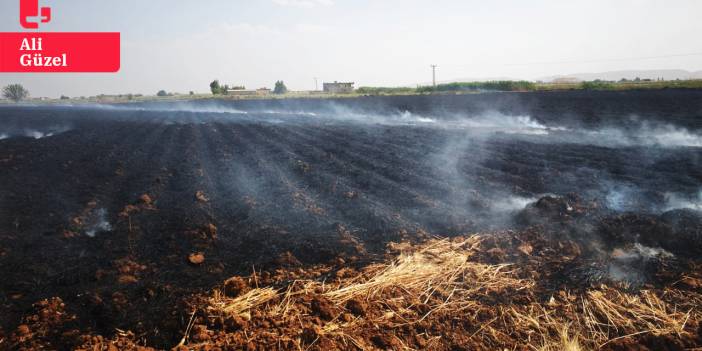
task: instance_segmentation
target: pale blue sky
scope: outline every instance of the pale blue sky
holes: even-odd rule
[[[85,95],[128,93],[154,94],[157,90],[206,92],[210,81],[215,78],[230,84],[243,84],[250,88],[269,86],[281,78],[292,90],[314,89],[314,76],[326,81],[355,81],[358,85],[385,86],[411,85],[431,81],[430,63],[439,64],[438,79],[501,77],[533,79],[549,75],[631,69],[673,69],[702,70],[702,55],[639,60],[592,61],[600,59],[644,57],[702,52],[702,20],[702,1],[692,0],[607,0],[456,1],[373,0],[138,0],[39,0],[53,7],[53,21],[42,30],[53,31],[122,31],[122,70],[116,74],[0,74],[0,85],[18,81],[28,87],[34,96]],[[4,0],[0,5],[0,31],[20,31],[17,0]],[[540,62],[562,62],[547,64],[523,64]]]

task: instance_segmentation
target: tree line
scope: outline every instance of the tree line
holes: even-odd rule
[[[229,85],[225,84],[226,85],[221,85],[218,79],[216,79],[210,83],[210,90],[213,95],[227,95],[230,90],[244,90],[247,89],[243,86],[234,86],[230,87]],[[283,81],[281,80],[275,82],[275,85],[273,91],[274,94],[284,94],[288,92],[288,89]]]

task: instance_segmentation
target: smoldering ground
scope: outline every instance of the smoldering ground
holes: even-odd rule
[[[699,107],[702,93],[668,91],[625,94],[482,94],[459,96],[379,97],[331,100],[293,99],[250,101],[203,101],[110,105],[0,107],[0,133],[10,136],[0,141],[0,266],[3,270],[0,292],[20,298],[0,307],[5,330],[15,329],[21,314],[41,299],[58,295],[86,319],[105,322],[92,328],[105,335],[141,325],[153,344],[172,345],[183,337],[180,325],[165,327],[159,322],[173,319],[173,302],[199,289],[210,289],[228,277],[257,269],[326,261],[365,262],[376,259],[390,241],[421,241],[432,235],[447,236],[485,231],[532,230],[549,235],[555,244],[565,237],[580,240],[592,265],[576,267],[562,274],[570,279],[620,281],[635,286],[646,280],[659,263],[699,252],[699,210],[701,148],[695,145],[700,134]],[[39,139],[17,135],[27,129],[49,134],[63,126],[64,131]],[[120,304],[146,296],[154,303],[147,305]]]
[[[269,146],[247,145],[247,150],[262,160],[253,165],[239,163],[235,157],[226,166],[235,173],[218,182],[249,197],[274,201],[277,194],[271,192],[271,183],[304,181],[295,169],[299,163],[315,167],[315,186],[328,182],[357,196],[368,208],[382,209],[386,217],[399,210],[405,225],[433,230],[503,228],[510,225],[512,214],[544,195],[578,192],[591,201],[600,201],[614,211],[641,210],[660,211],[672,209],[671,202],[695,208],[695,201],[670,201],[694,197],[699,191],[696,175],[689,171],[699,166],[699,149],[702,139],[697,129],[680,124],[660,122],[663,118],[638,117],[631,111],[624,111],[616,121],[606,121],[594,125],[580,116],[557,121],[549,115],[505,113],[502,107],[482,105],[480,109],[466,112],[441,106],[432,107],[358,102],[323,101],[253,102],[188,101],[169,103],[35,107],[38,122],[45,126],[27,127],[6,126],[1,129],[6,136],[21,134],[36,137],[52,136],[70,130],[72,123],[96,124],[97,120],[119,122],[136,122],[156,125],[149,128],[166,128],[171,125],[201,125],[209,132],[219,133],[230,125],[258,127],[309,139],[307,128],[320,128],[331,137],[341,129],[375,141],[377,145],[346,148],[351,142],[344,140],[340,149],[376,172],[380,169],[391,174],[375,174],[366,169],[358,169],[367,178],[363,181],[349,180],[347,176],[320,163],[323,147],[315,153],[277,140],[271,140]],[[312,200],[331,208],[338,208],[338,201],[306,184]],[[667,174],[663,168],[683,162],[688,172]],[[414,139],[398,146],[393,139],[399,133]],[[371,186],[392,190],[392,196],[376,194]],[[26,123],[33,118],[12,115],[10,121]],[[356,226],[341,215],[328,220]],[[288,156],[276,158],[266,155],[265,148]],[[398,172],[386,168],[394,163],[401,167]],[[282,222],[288,222],[288,216],[275,212]],[[399,176],[404,169],[411,175],[407,180]],[[263,211],[261,218],[277,217]],[[428,222],[445,224],[439,227],[427,225]],[[369,161],[368,155],[384,159]]]

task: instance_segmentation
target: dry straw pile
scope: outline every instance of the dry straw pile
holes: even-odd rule
[[[496,347],[522,346],[537,350],[596,350],[615,341],[645,334],[682,336],[689,332],[685,325],[700,318],[698,311],[666,302],[659,294],[649,291],[629,294],[604,286],[593,288],[577,295],[567,292],[562,292],[544,301],[543,294],[536,291],[537,283],[528,279],[520,279],[519,265],[497,265],[481,263],[474,259],[481,251],[481,236],[471,236],[460,241],[434,240],[419,247],[407,247],[391,262],[370,266],[357,276],[332,282],[296,281],[277,290],[270,287],[258,288],[233,298],[216,291],[209,302],[208,313],[212,316],[251,318],[250,310],[257,309],[268,318],[288,319],[309,310],[303,307],[313,298],[322,298],[332,303],[338,310],[344,311],[350,300],[361,300],[373,307],[373,312],[350,320],[335,319],[326,322],[317,333],[325,336],[342,338],[358,349],[373,349],[372,344],[364,338],[364,330],[373,329],[393,330],[421,323],[438,323],[439,318],[453,318],[471,322],[476,328],[468,337],[471,341],[489,348]],[[516,296],[520,296],[519,303],[509,302]]]

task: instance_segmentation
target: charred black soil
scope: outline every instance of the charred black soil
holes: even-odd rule
[[[480,232],[484,249],[473,254],[484,264],[511,263],[543,271],[532,291],[544,299],[561,291],[581,291],[604,284],[628,293],[668,288],[688,278],[679,294],[702,294],[699,268],[702,240],[702,91],[668,91],[634,92],[579,92],[359,98],[355,99],[204,102],[107,106],[0,106],[0,349],[37,348],[71,349],[100,340],[127,338],[135,344],[168,349],[178,344],[186,333],[195,304],[230,277],[245,276],[247,290],[266,272],[269,284],[281,290],[298,278],[322,281],[343,268],[361,271],[370,264],[388,260],[389,242],[421,245],[434,236],[457,237]],[[452,336],[435,344],[418,340],[419,331],[392,334],[362,333],[370,348],[388,349],[415,348],[456,349],[460,343],[491,348],[518,344],[519,338],[489,345],[469,340],[481,327],[438,318],[431,323],[450,325]],[[240,343],[214,338],[212,344],[222,348],[295,349],[301,345],[342,349],[367,348],[331,338],[332,344],[319,344],[319,332],[308,326],[288,336],[292,343],[267,344],[266,338]],[[685,330],[664,344],[690,348],[702,345],[694,330]],[[318,301],[307,312],[325,320],[324,310],[338,308]],[[202,330],[221,328],[198,312],[195,316]],[[655,342],[641,337],[632,341],[656,350]],[[346,302],[342,307],[358,315],[363,308]],[[687,328],[696,328],[698,311],[693,311]],[[291,278],[279,278],[286,272],[306,271]],[[252,330],[266,327],[251,321]]]

